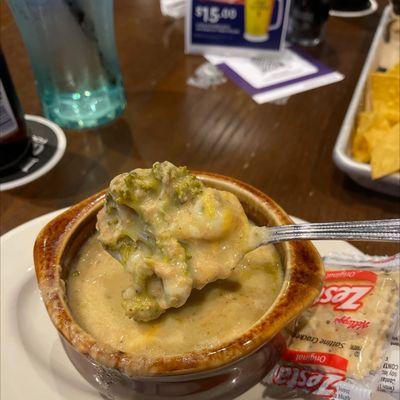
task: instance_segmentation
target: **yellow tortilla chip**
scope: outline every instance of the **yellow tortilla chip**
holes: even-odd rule
[[[385,117],[385,116],[376,112],[372,112],[372,117],[371,122],[369,128],[371,129],[386,130],[390,128],[390,125],[388,121]]]
[[[400,62],[398,62],[398,63],[391,67],[387,72],[387,74],[398,76],[400,76]]]
[[[352,143],[352,155],[355,160],[361,162],[368,163],[370,160],[370,150],[367,142],[364,136],[364,132],[371,128],[370,127],[374,118],[374,114],[369,112],[361,112],[358,114],[357,127]]]
[[[391,120],[387,119],[385,114],[378,112],[380,110],[373,110],[375,111],[364,112],[360,112],[358,115],[357,131],[364,132],[371,129],[378,129],[387,130],[393,125]]]
[[[364,136],[368,144],[370,151],[373,149],[382,136],[383,135],[387,134],[390,129],[390,126],[387,120],[379,116],[376,116],[371,125],[370,129],[364,132]]]
[[[381,102],[377,102],[375,106],[375,112],[381,116],[382,118],[387,120],[392,126],[395,125],[400,122],[400,110],[397,110],[388,108],[386,104]]]
[[[400,104],[400,78],[397,76],[379,72],[371,73],[370,85],[372,100],[373,109],[380,112],[386,110],[396,118],[399,112]]]
[[[400,170],[400,124],[397,124],[388,131],[387,134],[382,135],[380,139],[376,144],[372,150],[371,155],[372,178],[377,179]]]
[[[354,137],[352,145],[352,152],[353,158],[357,161],[361,162],[366,163],[370,162],[370,150],[367,142],[363,133],[357,131]]]
[[[367,143],[370,153],[371,153],[373,149],[381,139],[383,135],[387,135],[389,129],[385,130],[371,129],[364,133],[364,137]]]
[[[357,130],[361,131],[365,131],[369,129],[375,117],[373,112],[360,112],[358,115],[358,121]]]
[[[370,162],[371,156],[371,151],[380,137],[388,132],[390,128],[389,122],[380,115],[373,112],[360,112],[358,118],[358,123],[356,132],[353,140],[352,149],[353,158],[357,161],[366,163]]]
[[[400,78],[396,76],[383,73],[379,72],[371,73],[371,78],[370,83],[373,106],[374,110],[378,104],[381,108],[390,110],[398,112],[399,108],[400,90]]]

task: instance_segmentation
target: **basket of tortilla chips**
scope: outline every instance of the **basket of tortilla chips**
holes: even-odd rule
[[[364,163],[369,163],[371,166],[371,175],[372,179],[378,179],[390,174],[400,171],[400,106],[399,102],[400,96],[400,62],[385,72],[374,72],[370,74],[369,81],[367,87],[365,103],[366,107],[358,113],[357,121],[352,142],[352,155],[355,160]]]
[[[337,166],[345,172],[354,180],[363,186],[391,195],[400,196],[400,60],[396,56],[386,70],[379,68],[378,58],[385,41],[385,33],[390,17],[390,8],[386,7],[375,36],[339,135],[334,150],[334,160]]]

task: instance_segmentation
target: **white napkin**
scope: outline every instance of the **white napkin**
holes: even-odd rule
[[[161,13],[165,16],[169,16],[175,18],[179,18],[184,16],[185,12],[186,0],[160,0]]]

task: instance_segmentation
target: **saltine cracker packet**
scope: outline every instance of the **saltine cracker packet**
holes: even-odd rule
[[[383,392],[389,393],[393,398],[398,400],[400,396],[400,356],[399,333],[399,320],[397,326],[395,330],[391,341],[390,346],[386,354],[382,368],[378,387],[378,391]]]
[[[267,393],[315,398],[328,398],[338,400],[366,400],[377,390],[391,393],[398,399],[399,383],[398,323],[399,303],[399,280],[400,254],[392,257],[369,257],[335,256],[325,257],[326,277],[321,293],[312,306],[307,310],[287,328],[287,347],[281,356],[281,360],[267,376],[264,381],[267,387]]]

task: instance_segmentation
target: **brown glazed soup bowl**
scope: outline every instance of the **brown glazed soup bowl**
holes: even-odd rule
[[[101,192],[72,207],[50,222],[38,235],[34,249],[34,256],[37,279],[48,314],[58,332],[67,355],[80,374],[106,398],[118,400],[151,399],[183,399],[194,400],[233,399],[261,380],[275,364],[284,345],[281,330],[313,302],[320,292],[324,273],[321,260],[314,246],[309,242],[291,241],[276,245],[284,270],[284,281],[278,296],[272,305],[258,321],[239,337],[217,348],[195,351],[179,356],[157,357],[138,357],[120,351],[98,341],[76,323],[68,305],[66,283],[72,259],[85,241],[95,230],[96,215],[103,204],[105,192]],[[249,218],[259,225],[281,225],[293,223],[286,213],[269,197],[249,185],[225,176],[208,173],[195,173],[206,185],[234,193],[240,200]]]

